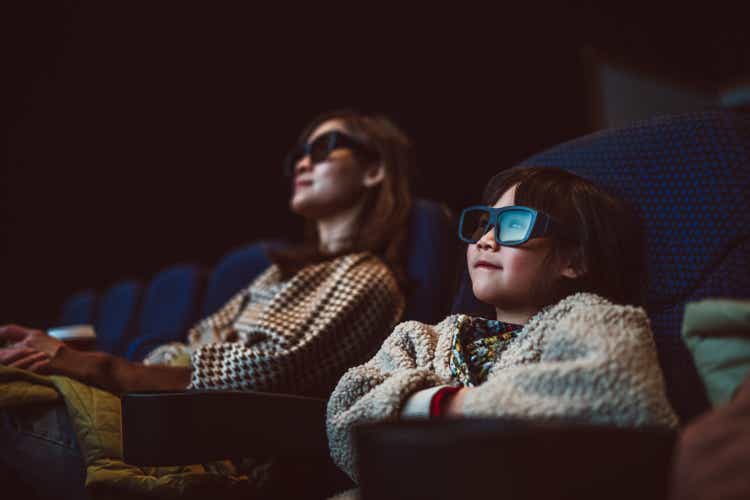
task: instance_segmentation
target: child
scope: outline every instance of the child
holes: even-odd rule
[[[493,205],[470,207],[462,212],[458,236],[468,243],[467,262],[475,296],[496,309],[496,321],[462,315],[450,316],[435,326],[410,321],[398,325],[372,360],[345,373],[330,398],[327,411],[327,429],[332,456],[339,467],[357,480],[350,431],[355,424],[418,417],[503,417],[537,419],[567,418],[582,422],[620,426],[677,426],[677,417],[667,401],[648,318],[641,307],[646,276],[641,233],[638,221],[623,202],[586,180],[560,169],[515,167],[493,177],[485,191],[485,203]]]

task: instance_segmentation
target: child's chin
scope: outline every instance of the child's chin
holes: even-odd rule
[[[494,306],[494,305],[502,302],[502,297],[498,290],[493,286],[484,286],[481,284],[473,284],[473,292],[477,300],[486,304]]]

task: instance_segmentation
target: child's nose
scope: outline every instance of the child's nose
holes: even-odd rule
[[[499,246],[495,240],[494,233],[494,226],[490,226],[489,228],[479,241],[477,243],[478,248],[486,250],[497,250],[498,246]]]

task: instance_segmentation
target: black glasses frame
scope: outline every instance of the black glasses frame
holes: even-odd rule
[[[296,146],[287,156],[284,162],[284,174],[288,177],[293,176],[295,166],[300,160],[306,156],[310,156],[311,163],[314,165],[326,160],[332,151],[343,148],[352,150],[356,154],[366,159],[376,159],[380,156],[373,149],[359,140],[345,133],[338,131],[332,131],[321,135],[311,142]]]

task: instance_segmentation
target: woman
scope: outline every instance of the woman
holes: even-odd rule
[[[270,255],[274,264],[212,316],[202,321],[190,331],[188,344],[161,346],[149,355],[145,363],[133,363],[106,353],[77,351],[38,330],[11,325],[0,327],[0,364],[43,374],[63,375],[114,393],[195,389],[246,389],[327,397],[344,370],[369,358],[398,320],[404,308],[405,236],[411,203],[408,177],[409,141],[397,127],[384,117],[363,115],[349,110],[320,115],[302,133],[299,146],[290,156],[287,169],[293,177],[292,211],[309,221],[305,244]],[[9,422],[4,431],[16,437],[20,429],[52,425],[69,428],[61,403],[45,413],[30,415],[9,408],[0,413]],[[24,448],[4,450],[2,455],[9,464]],[[70,453],[81,463],[73,438]],[[44,442],[43,446],[63,445]]]
[[[370,117],[347,111],[323,115],[312,122],[302,134],[301,146],[288,160],[293,172],[294,191],[290,203],[291,210],[309,220],[308,238],[304,246],[272,254],[274,265],[257,278],[253,284],[230,300],[220,311],[198,324],[189,334],[189,346],[163,346],[148,356],[145,364],[132,363],[107,354],[76,351],[42,332],[11,325],[0,327],[0,340],[12,343],[0,351],[0,363],[46,374],[62,374],[117,393],[150,390],[178,390],[188,388],[252,389],[326,395],[344,369],[354,363],[379,343],[403,310],[404,254],[403,246],[410,203],[408,180],[408,139],[391,123],[383,117]],[[159,362],[167,364],[187,351],[193,356],[189,367],[154,366]],[[304,373],[284,374],[285,366]],[[221,371],[226,377],[210,376],[210,371]],[[364,319],[348,324],[347,317]]]
[[[470,207],[462,212],[458,236],[468,244],[466,257],[474,293],[479,300],[495,307],[495,321],[455,314],[435,326],[412,322],[399,324],[374,357],[364,365],[350,369],[341,379],[328,402],[327,427],[333,461],[353,478],[357,478],[351,439],[351,428],[360,423],[418,417],[505,417],[527,419],[573,419],[583,422],[621,426],[676,426],[677,419],[667,400],[648,319],[642,307],[645,271],[640,225],[623,202],[588,181],[558,168],[513,168],[496,175],[485,190],[485,205]]]

